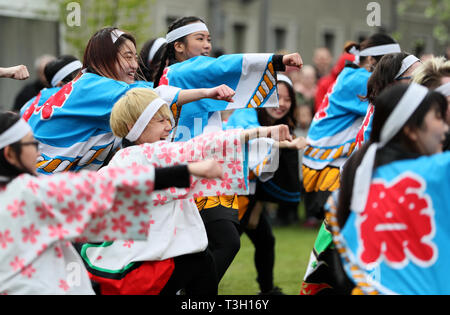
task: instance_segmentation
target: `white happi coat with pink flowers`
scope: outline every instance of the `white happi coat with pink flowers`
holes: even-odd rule
[[[193,198],[204,196],[231,195],[248,195],[248,150],[245,143],[241,143],[240,136],[242,130],[232,130],[224,132],[219,132],[201,135],[186,142],[180,142],[170,143],[165,141],[126,148],[118,152],[107,167],[139,165],[152,165],[156,167],[171,166],[188,162],[215,159],[222,163],[224,174],[222,179],[206,179],[192,178],[190,189],[177,189],[173,188],[162,191],[156,191],[150,195],[145,205],[140,206],[151,212],[151,220],[147,241],[139,241],[131,243],[123,241],[117,241],[105,247],[97,246],[88,247],[83,257],[91,267],[99,270],[112,272],[121,270],[131,262],[162,260],[182,255],[204,251],[208,244],[207,234],[202,220]],[[268,139],[257,139],[265,144],[265,152],[251,158],[251,165],[255,165],[267,158],[267,150],[271,149],[274,140]]]
[[[93,172],[63,173],[50,176],[35,177],[30,175],[22,175],[0,189],[0,294],[94,294],[82,260],[69,241],[74,240],[87,240],[95,242],[119,239],[145,240],[153,215],[147,211],[134,211],[136,204],[148,202],[148,196],[154,189],[154,168],[141,166],[125,169],[110,168],[102,173]]]

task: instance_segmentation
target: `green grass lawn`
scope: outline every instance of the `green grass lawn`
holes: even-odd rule
[[[272,229],[276,239],[275,252],[274,283],[282,289],[285,294],[292,295],[298,295],[300,290],[301,282],[305,273],[309,258],[318,230],[302,228],[299,224],[295,226],[285,227],[275,227]],[[254,251],[253,245],[245,233],[241,238],[241,248],[222,280],[219,287],[219,295],[253,295],[258,294],[259,288],[255,278],[257,277],[253,259]]]

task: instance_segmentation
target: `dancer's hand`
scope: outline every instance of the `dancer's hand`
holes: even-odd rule
[[[189,163],[188,166],[189,173],[194,176],[210,179],[218,178],[222,178],[223,174],[223,170],[222,165],[218,162],[214,160],[207,160],[205,161]]]

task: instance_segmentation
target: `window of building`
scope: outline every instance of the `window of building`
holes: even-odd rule
[[[278,51],[286,49],[287,44],[286,40],[287,34],[286,30],[283,28],[275,28],[274,32],[275,34],[275,51]]]
[[[246,25],[239,23],[237,23],[233,25],[233,40],[234,52],[237,53],[241,53],[245,51],[245,45]]]

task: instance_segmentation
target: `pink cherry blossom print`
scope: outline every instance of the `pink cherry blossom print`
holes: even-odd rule
[[[108,203],[108,204],[113,202],[113,197],[115,193],[115,188],[112,182],[107,182],[109,183],[101,183],[100,186],[101,191],[100,195],[100,199],[104,202]]]
[[[123,247],[130,248],[131,248],[134,243],[134,241],[132,240],[126,240],[125,242],[124,240]]]
[[[22,269],[24,266],[24,259],[22,259],[17,256],[15,256],[15,258],[10,263],[11,268],[12,266],[13,271],[17,271]]]
[[[228,173],[224,173],[222,180],[221,187],[223,188],[227,188],[225,189],[229,190],[231,189],[231,185],[233,181],[229,176]]]
[[[42,220],[44,220],[48,218],[51,219],[55,218],[55,216],[53,212],[53,208],[51,205],[44,202],[42,202],[41,206],[37,206],[35,211],[39,213],[39,218]]]
[[[10,211],[13,218],[16,218],[24,215],[25,213],[23,208],[24,208],[26,204],[25,201],[14,200],[12,204],[7,206],[7,210]]]
[[[30,180],[27,185],[28,189],[29,187],[33,193],[34,194],[36,195],[38,191],[39,187],[39,185],[33,181],[31,180]]]
[[[144,148],[143,152],[144,154],[147,158],[147,159],[151,160],[153,156],[154,152],[155,151],[153,146],[149,145],[146,145]]]
[[[139,202],[139,200],[134,200],[134,201],[133,205],[129,206],[128,209],[130,211],[134,213],[132,214],[136,217],[138,217],[141,213],[146,214],[148,213],[147,205],[149,204],[145,201]]]
[[[59,289],[60,287],[63,291],[67,292],[70,288],[70,287],[67,282],[66,280],[61,279],[59,282]]]
[[[67,208],[63,208],[61,211],[62,214],[66,216],[66,223],[71,223],[75,221],[81,222],[83,218],[82,214],[85,207],[81,204],[75,204],[75,202],[70,202],[67,204]]]
[[[86,180],[82,184],[78,184],[75,186],[77,189],[78,194],[77,195],[76,197],[79,201],[84,199],[85,200],[88,202],[90,202],[95,194],[95,189],[90,182]]]
[[[5,230],[4,232],[0,232],[0,247],[3,249],[7,248],[8,244],[9,243],[13,243],[14,241],[10,234],[10,230]]]
[[[54,247],[55,254],[57,258],[62,258],[63,256],[63,251],[60,245],[58,245]]]
[[[105,219],[102,220],[96,223],[96,225],[90,230],[92,234],[97,235],[101,234],[101,233],[107,229],[107,220]]]
[[[237,172],[241,172],[242,171],[242,167],[239,161],[233,160],[234,161],[230,161],[227,165],[229,169],[230,168],[233,175],[237,174]]]
[[[31,244],[35,244],[37,241],[36,237],[40,235],[40,231],[37,229],[36,229],[34,224],[31,224],[29,228],[22,228],[22,232],[23,236],[22,241],[25,243],[29,241],[30,241]]]
[[[116,199],[113,206],[111,210],[113,213],[117,213],[119,211],[120,207],[124,205],[124,202],[122,200],[118,200]]]
[[[112,218],[113,225],[112,229],[114,232],[118,230],[123,234],[124,234],[127,232],[127,228],[131,226],[132,224],[131,222],[126,220],[126,216],[124,215],[122,215],[118,218]]]
[[[69,234],[69,231],[65,229],[61,223],[59,223],[55,226],[51,225],[49,225],[50,234],[49,232],[50,237],[56,237],[60,240],[63,240],[65,236]]]
[[[122,193],[124,198],[130,198],[134,195],[138,195],[141,193],[139,189],[137,189],[138,183],[137,181],[134,181],[130,183],[128,180],[124,180],[122,183],[122,185],[124,187],[121,187],[117,190]]]
[[[52,198],[56,198],[57,202],[61,203],[64,202],[66,196],[70,196],[72,193],[72,191],[66,187],[66,182],[62,181],[58,183],[54,183],[50,182],[49,185],[50,191],[47,192],[48,197]]]
[[[174,151],[173,153],[173,148],[163,147],[161,150],[162,153],[158,155],[157,156],[158,159],[163,160],[167,164],[171,163],[172,159],[174,159],[177,155]]]
[[[36,270],[31,264],[27,266],[22,269],[21,274],[22,275],[28,278],[32,278],[33,274],[37,271]]]
[[[207,190],[212,189],[212,187],[217,185],[217,181],[214,179],[202,179],[201,182],[202,185],[206,185]]]
[[[153,201],[153,206],[164,205],[167,201],[167,197],[165,196],[161,196],[161,194],[157,194],[156,198],[158,199]]]

